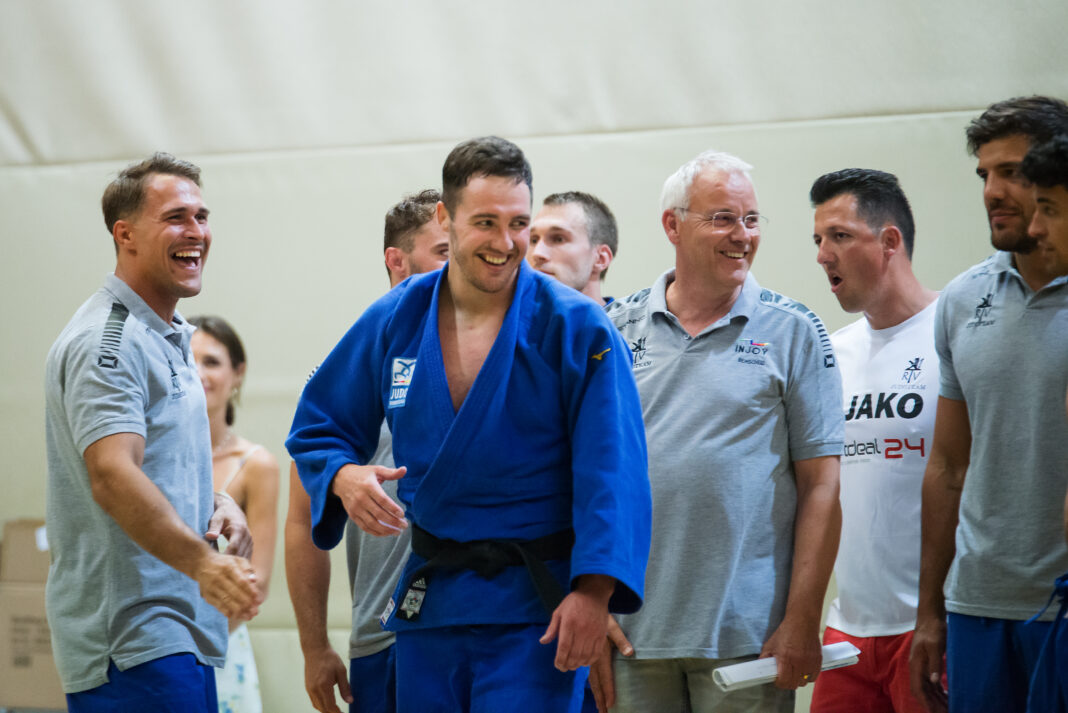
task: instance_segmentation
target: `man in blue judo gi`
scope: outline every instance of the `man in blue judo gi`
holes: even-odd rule
[[[579,710],[584,675],[574,673],[595,660],[605,637],[608,612],[634,612],[641,604],[650,533],[650,503],[644,430],[627,347],[596,303],[530,268],[523,261],[529,239],[532,175],[519,147],[494,136],[463,142],[450,153],[443,169],[443,198],[436,217],[450,235],[450,262],[441,272],[410,278],[372,305],[334,349],[304,389],[287,443],[311,500],[314,542],[322,548],[336,545],[350,516],[365,532],[385,536],[412,525],[412,554],[383,617],[386,628],[397,632],[398,711]],[[364,465],[374,453],[383,417],[392,433],[396,469]],[[380,482],[397,478],[401,507],[382,492]]]

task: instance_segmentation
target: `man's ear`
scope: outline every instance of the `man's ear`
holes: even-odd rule
[[[668,238],[671,243],[677,245],[679,237],[679,226],[680,220],[675,209],[669,208],[662,213],[662,225]]]
[[[409,266],[406,254],[399,248],[391,246],[385,249],[384,257],[386,266],[392,277],[398,282],[410,276]]]
[[[436,205],[435,210],[435,216],[438,223],[443,230],[448,233],[450,217],[446,208],[443,202],[439,201]]]
[[[884,255],[888,258],[893,255],[904,251],[904,242],[902,233],[896,225],[888,224],[881,229],[879,239]]]
[[[132,242],[132,226],[129,221],[119,219],[113,224],[112,231],[113,240],[118,251],[125,247],[129,246]]]
[[[592,273],[594,277],[599,279],[600,275],[609,267],[614,257],[611,248],[604,244],[600,244],[595,247],[596,257],[592,269]]]

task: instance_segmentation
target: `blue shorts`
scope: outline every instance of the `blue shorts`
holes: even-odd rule
[[[353,702],[349,707],[349,713],[396,713],[396,670],[395,645],[390,646],[372,655],[350,659],[349,679]]]
[[[546,629],[546,624],[527,625],[486,625],[445,627],[397,632],[396,644],[398,713],[580,713],[587,670],[560,672],[553,667],[557,644],[556,640],[546,646],[537,642]]]
[[[949,707],[950,713],[985,713],[991,711],[1002,713],[1024,713],[1027,709],[1028,692],[1042,646],[1052,622],[1028,622],[949,613],[947,617],[947,647],[946,654]]]
[[[1027,713],[1068,713],[1068,574],[1057,579],[1054,597],[1060,597],[1062,602],[1055,618],[1048,627],[1048,633],[1041,650],[1035,672],[1030,683]]]
[[[192,653],[183,653],[160,658],[120,671],[112,660],[107,671],[108,682],[95,688],[67,695],[68,712],[73,713],[139,713],[145,711],[156,713],[218,713],[214,668],[199,663]]]

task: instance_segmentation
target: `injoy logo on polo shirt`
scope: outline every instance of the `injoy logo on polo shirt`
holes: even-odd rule
[[[739,363],[761,365],[765,364],[764,358],[768,353],[772,343],[746,338],[738,339],[735,345],[735,352],[739,354],[738,359]]]

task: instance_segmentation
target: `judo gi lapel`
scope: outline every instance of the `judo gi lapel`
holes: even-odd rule
[[[530,299],[529,292],[533,285],[530,269],[524,261],[520,266],[514,297],[495,340],[460,409],[454,414],[446,376],[439,332],[438,308],[441,285],[446,277],[443,269],[431,306],[428,322],[420,349],[422,362],[431,370],[429,387],[433,389],[432,407],[445,418],[446,414],[453,419],[435,457],[422,479],[412,501],[412,512],[418,524],[433,533],[435,529],[435,517],[449,518],[449,514],[441,511],[440,504],[457,485],[468,488],[480,477],[495,477],[499,474],[476,472],[478,459],[477,448],[496,447],[492,442],[475,442],[480,433],[491,439],[493,415],[503,409],[515,353],[523,307]]]

